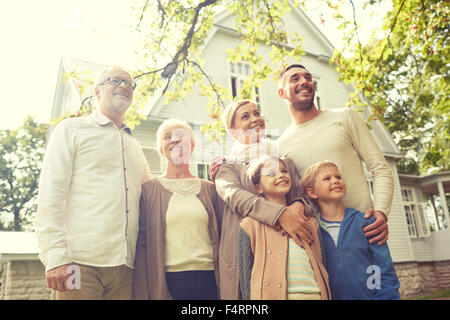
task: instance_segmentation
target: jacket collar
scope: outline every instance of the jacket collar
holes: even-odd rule
[[[345,210],[344,216],[341,222],[341,227],[343,222],[348,220],[353,216],[359,212],[358,210],[353,208],[347,207]],[[321,227],[325,230],[328,231],[328,230],[324,223],[323,223],[321,218],[318,219],[318,220],[320,227]]]
[[[94,112],[93,117],[93,118],[97,124],[101,126],[105,126],[113,123],[114,122],[105,115],[99,111],[98,110]],[[124,129],[128,134],[132,135],[131,129],[124,123],[121,129]]]

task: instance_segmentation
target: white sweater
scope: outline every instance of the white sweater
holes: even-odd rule
[[[347,109],[343,111],[333,111],[325,110],[313,119],[299,125],[291,124],[277,141],[281,155],[291,158],[302,176],[308,167],[320,160],[331,160],[337,164],[347,187],[347,193],[344,199],[344,206],[354,208],[363,212],[372,207],[376,210],[382,211],[386,216],[390,213],[394,187],[392,173],[385,159],[368,128],[357,112]],[[361,161],[365,163],[367,169],[372,175],[374,195],[373,204]]]

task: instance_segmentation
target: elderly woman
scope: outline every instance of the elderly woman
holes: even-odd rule
[[[220,299],[239,299],[237,248],[237,234],[240,222],[243,217],[249,216],[269,226],[280,226],[301,246],[300,237],[309,244],[313,238],[312,231],[306,222],[307,218],[304,214],[304,201],[297,196],[301,195],[297,184],[299,177],[295,165],[289,158],[284,161],[292,178],[293,186],[288,196],[293,204],[287,206],[267,201],[262,197],[257,196],[255,188],[250,178],[246,173],[250,161],[264,155],[279,155],[275,144],[264,138],[265,123],[255,103],[250,100],[241,100],[231,104],[224,110],[223,121],[229,134],[236,140],[232,150],[231,158],[227,159],[226,163],[221,165],[215,177],[215,181],[217,192],[227,205],[224,210],[222,222],[222,231],[219,258],[220,282]],[[299,201],[293,202],[294,198]]]
[[[218,298],[218,269],[219,229],[223,207],[212,183],[195,177],[188,169],[194,145],[194,135],[190,126],[178,119],[168,119],[161,124],[157,133],[157,141],[159,152],[167,159],[167,170],[162,177],[156,178],[143,184],[140,205],[140,225],[135,265],[134,289],[135,299],[154,299],[213,300]]]

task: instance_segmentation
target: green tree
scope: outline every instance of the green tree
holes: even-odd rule
[[[450,106],[448,99],[450,92],[448,84],[450,79],[449,64],[449,2],[432,0],[392,0],[393,8],[385,17],[382,27],[382,32],[374,32],[367,44],[362,45],[359,41],[348,46],[347,52],[335,52],[332,60],[343,81],[354,84],[355,90],[347,104],[368,108],[373,112],[370,120],[381,119],[392,134],[405,157],[398,165],[399,172],[416,173],[450,169]],[[346,33],[346,41],[350,42],[355,36],[356,25],[342,26]],[[371,1],[366,5],[378,3],[383,1]]]
[[[7,230],[22,231],[24,227],[31,226],[37,204],[36,203],[38,183],[41,165],[45,149],[46,135],[48,127],[46,124],[40,124],[34,121],[32,117],[28,116],[24,122],[23,126],[15,130],[0,130],[0,187],[1,191],[0,196],[0,230]],[[12,224],[7,221],[12,219]]]

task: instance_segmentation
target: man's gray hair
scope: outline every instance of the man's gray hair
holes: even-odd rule
[[[130,77],[132,77],[129,71],[119,66],[106,66],[106,67],[101,70],[101,71],[97,73],[94,83],[94,89],[101,83],[107,79],[106,75],[114,69],[121,69],[130,74]]]

